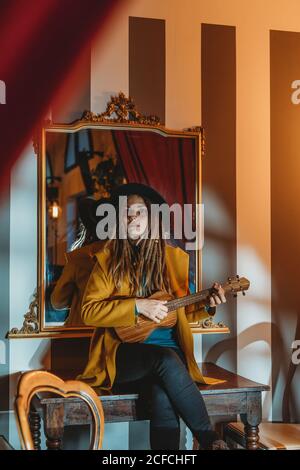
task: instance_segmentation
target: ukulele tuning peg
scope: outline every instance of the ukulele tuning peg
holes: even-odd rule
[[[236,293],[232,296],[235,298],[237,298],[237,294]]]
[[[244,296],[247,294],[243,291],[242,294]]]

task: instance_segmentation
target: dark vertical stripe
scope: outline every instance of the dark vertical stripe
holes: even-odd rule
[[[300,230],[299,206],[300,190],[299,180],[300,176],[300,104],[293,104],[291,94],[295,91],[291,87],[293,81],[300,80],[300,33],[276,31],[270,31],[270,81],[271,91],[271,249],[272,283],[272,370],[273,396],[273,420],[300,421],[300,366],[292,363],[292,341],[300,339],[300,305],[299,300]]]
[[[203,253],[203,287],[209,286],[214,280],[224,281],[230,275],[236,274],[236,46],[235,27],[206,24],[202,24],[201,33],[202,118],[206,139],[206,153],[203,159],[203,193],[205,228],[205,233]],[[218,309],[216,321],[223,320],[230,328],[232,334],[221,336],[211,335],[203,337],[203,357],[207,360],[216,361],[222,355],[218,363],[231,370],[236,371],[236,301],[230,297],[227,304]],[[214,226],[209,226],[208,219],[216,221]],[[218,219],[220,212],[222,216],[222,221]],[[222,225],[224,219],[226,224]]]
[[[10,189],[9,186],[3,195],[0,201],[0,286],[0,297],[1,301],[0,306],[0,347],[1,351],[0,356],[0,411],[8,411],[9,407],[9,340],[5,339],[5,336],[9,329],[10,307],[9,303],[10,285],[10,214]],[[4,419],[4,415],[0,418],[0,434],[3,434],[8,440],[9,434],[9,430],[8,419]]]
[[[89,47],[81,54],[81,58],[73,72],[73,77],[71,86],[74,86],[74,90],[68,98],[68,101],[52,107],[52,121],[58,123],[69,123],[80,118],[84,110],[90,110],[91,106],[91,48]]]
[[[165,20],[131,17],[129,19],[129,94],[133,99],[137,106],[138,110],[142,113],[149,115],[157,115],[160,119],[162,123],[165,123],[165,33]]]

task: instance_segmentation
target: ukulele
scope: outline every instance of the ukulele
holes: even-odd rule
[[[208,301],[210,295],[215,292],[215,288],[209,288],[196,293],[177,298],[175,298],[164,291],[158,291],[148,297],[149,299],[160,300],[167,300],[166,306],[168,307],[168,314],[164,319],[157,323],[141,314],[138,317],[137,322],[134,326],[126,327],[116,327],[115,330],[120,340],[129,343],[142,342],[157,328],[169,328],[174,326],[177,322],[177,309],[200,302]],[[248,290],[250,284],[249,280],[243,277],[236,276],[227,279],[229,280],[225,283],[221,285],[226,294],[231,293],[236,297],[238,292],[242,292],[245,296],[245,290]]]

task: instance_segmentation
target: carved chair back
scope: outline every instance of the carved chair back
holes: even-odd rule
[[[17,395],[14,403],[19,436],[23,450],[35,450],[30,428],[29,419],[30,404],[34,395],[43,392],[50,392],[61,396],[65,398],[72,397],[76,397],[82,399],[88,406],[92,416],[92,432],[91,436],[90,449],[95,450],[101,449],[104,430],[104,415],[101,401],[93,389],[88,385],[83,382],[76,380],[72,380],[64,381],[55,375],[46,371],[37,370],[24,373],[21,376],[18,383]]]

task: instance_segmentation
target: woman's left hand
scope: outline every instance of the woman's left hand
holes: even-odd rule
[[[216,306],[226,302],[225,292],[220,283],[215,282],[212,287],[213,288],[215,292],[210,295],[209,300],[209,306],[212,307],[216,307]]]

